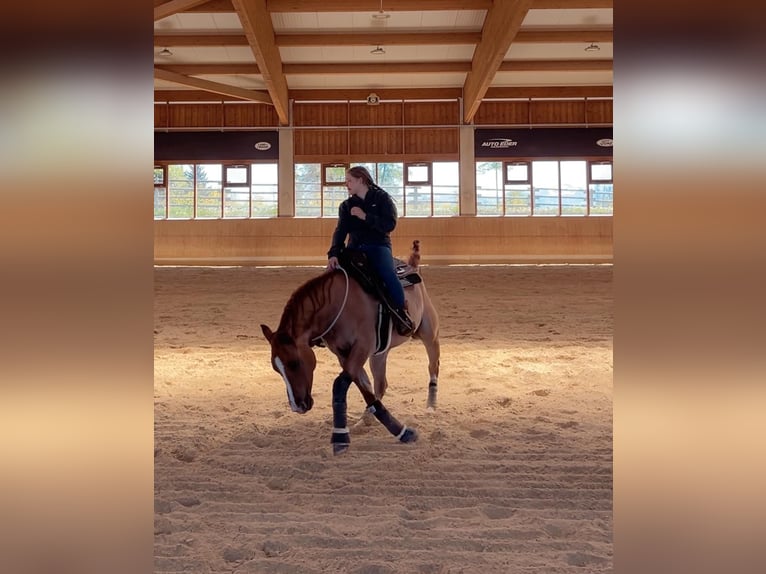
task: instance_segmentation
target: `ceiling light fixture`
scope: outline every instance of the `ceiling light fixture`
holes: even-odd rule
[[[596,44],[592,42],[591,42],[589,46],[588,46],[583,50],[588,51],[600,51],[600,47]]]
[[[160,56],[172,56],[173,54],[167,47],[162,50],[159,53]]]
[[[386,53],[386,51],[379,45],[374,49],[369,52],[374,55],[382,55]]]
[[[383,0],[381,0],[380,3],[380,8],[378,13],[372,15],[372,18],[376,20],[385,20],[389,18],[390,18],[390,14],[385,13],[383,9]]]

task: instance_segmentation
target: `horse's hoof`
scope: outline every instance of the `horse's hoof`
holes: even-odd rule
[[[351,444],[341,443],[333,443],[332,445],[333,451],[333,455],[339,455],[344,453],[349,449],[350,445]]]
[[[399,440],[403,443],[411,443],[417,441],[418,437],[418,434],[416,430],[408,428],[407,427]]]
[[[426,413],[430,413],[428,414],[434,413],[436,412],[436,408],[435,405],[428,404],[426,408]]]

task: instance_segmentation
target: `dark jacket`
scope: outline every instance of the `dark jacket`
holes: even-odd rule
[[[332,244],[327,257],[338,257],[344,246],[345,238],[349,236],[348,247],[355,247],[362,244],[391,246],[390,233],[396,227],[398,215],[396,207],[391,197],[382,189],[375,185],[371,185],[363,200],[354,194],[340,204],[339,210],[338,223],[332,237]],[[353,206],[359,206],[366,214],[366,219],[362,220],[350,214]]]

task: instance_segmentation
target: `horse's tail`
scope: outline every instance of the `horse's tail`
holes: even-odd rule
[[[419,267],[421,257],[420,252],[420,240],[414,240],[413,242],[412,249],[407,262],[409,266],[417,270]]]

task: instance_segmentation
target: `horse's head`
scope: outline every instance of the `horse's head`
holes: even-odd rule
[[[261,324],[262,332],[271,345],[271,363],[275,371],[280,374],[286,385],[287,393],[291,408],[295,412],[303,414],[309,411],[313,405],[311,394],[313,379],[313,374],[316,364],[316,358],[313,351],[308,344],[299,344],[285,332],[272,332],[268,326]]]

